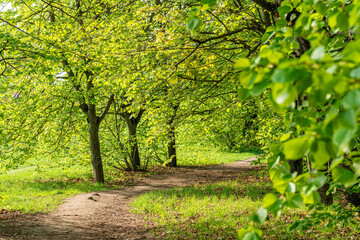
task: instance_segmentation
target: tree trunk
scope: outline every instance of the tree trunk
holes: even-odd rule
[[[299,175],[303,173],[303,158],[296,160],[288,160],[288,162],[290,166],[290,172],[292,173],[297,172],[298,176]],[[296,100],[295,103],[295,109],[298,109],[301,105],[302,107],[302,98],[301,94],[299,95],[298,95]]]
[[[330,206],[333,205],[333,194],[328,194],[328,195],[326,194],[330,187],[330,184],[327,182],[325,182],[325,183],[322,187],[318,189],[318,193],[319,193],[321,198],[321,202],[326,206]]]
[[[102,161],[100,148],[99,133],[99,124],[90,124],[89,133],[90,146],[91,158],[94,180],[97,183],[104,183],[104,177]]]
[[[88,104],[87,119],[90,126],[89,131],[89,139],[90,145],[91,159],[93,171],[94,181],[97,183],[104,183],[104,177],[102,161],[100,148],[99,131],[100,123],[100,119],[96,114],[96,109],[95,104]]]
[[[130,123],[130,125],[128,125],[129,134],[129,138],[130,150],[131,151],[130,155],[130,159],[133,171],[139,170],[141,166],[139,151],[138,147],[136,131],[137,131],[137,123],[135,123],[131,121],[129,121]]]
[[[125,112],[121,114],[127,125],[128,129],[129,136],[130,154],[130,159],[132,170],[135,171],[140,170],[141,164],[139,151],[137,139],[137,127],[144,112],[144,110],[140,110],[138,114],[134,117],[133,114],[132,114]]]
[[[297,172],[298,176],[299,175],[303,173],[303,159],[298,159],[300,160],[288,160],[288,162],[290,166],[290,172],[292,173]]]
[[[360,205],[360,194],[358,193],[350,193],[345,190],[346,192],[345,191],[345,196],[346,200],[355,206],[355,207],[359,207]]]
[[[262,10],[264,21],[265,26],[267,27],[271,26],[272,23],[271,22],[270,15],[263,7]]]
[[[177,167],[176,145],[176,140],[175,127],[174,123],[177,111],[180,105],[178,102],[177,104],[173,105],[172,104],[173,111],[171,117],[168,122],[168,124],[170,128],[168,134],[168,153],[169,161],[166,165],[166,166],[171,167]]]
[[[166,165],[169,167],[177,167],[177,162],[176,149],[175,145],[176,146],[175,132],[175,128],[176,127],[172,126],[169,132],[169,135],[168,150],[169,161]]]

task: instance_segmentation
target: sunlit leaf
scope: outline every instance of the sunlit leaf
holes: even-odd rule
[[[308,149],[308,138],[306,137],[298,137],[300,138],[291,139],[283,144],[284,149],[283,151],[286,158],[290,160],[297,160],[302,158]]]

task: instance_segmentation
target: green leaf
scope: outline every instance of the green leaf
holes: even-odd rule
[[[284,147],[283,152],[284,154],[286,159],[293,160],[297,160],[302,158],[308,149],[308,137],[300,137],[298,138],[292,139],[284,143],[283,146]]]
[[[284,58],[284,54],[283,53],[279,51],[275,51],[272,49],[268,47],[263,47],[260,53],[261,58],[267,59],[270,62],[274,64],[278,64],[280,60]]]
[[[288,134],[283,134],[285,135],[281,136],[280,141],[284,141],[288,140],[291,136],[291,133],[286,133]]]
[[[275,178],[271,180],[273,180],[273,188],[280,193],[284,193],[287,189],[289,184],[287,180],[284,180],[279,178]]]
[[[277,26],[281,28],[287,26],[288,22],[284,19],[280,19],[276,22],[276,26]]]
[[[296,89],[293,87],[291,83],[284,83],[286,84],[279,83],[275,83],[274,85],[273,83],[272,93],[272,97],[275,103],[279,105],[279,107],[286,107],[292,104],[294,101],[297,95]]]
[[[308,195],[302,194],[301,195],[303,199],[304,204],[315,204],[321,201],[319,200],[321,199],[319,193],[316,191],[311,191]]]
[[[295,193],[296,191],[296,186],[293,182],[289,182],[285,190],[286,192]]]
[[[319,46],[317,47],[313,50],[313,51],[311,55],[311,59],[316,61],[320,61],[324,58],[326,49],[325,48],[324,46]]]
[[[286,14],[290,12],[292,8],[289,6],[281,6],[277,8],[277,10],[279,14],[279,15],[284,17]]]
[[[291,69],[276,69],[273,74],[271,78],[272,80],[272,82],[280,83],[284,83],[292,80],[291,75]]]
[[[241,72],[239,76],[239,79],[243,87],[248,88],[252,85],[257,77],[257,73],[253,73],[249,71],[245,70]]]
[[[238,94],[238,98],[242,100],[246,100],[250,95],[250,91],[248,89],[244,88],[239,88],[237,92]]]
[[[262,207],[260,207],[257,211],[255,215],[253,220],[258,223],[261,224],[266,220],[268,213],[268,211]]]
[[[239,59],[235,62],[234,67],[236,69],[242,69],[250,67],[250,63],[249,59],[245,58],[241,58]]]
[[[261,240],[261,231],[260,229],[256,229],[256,231],[252,226],[251,230],[249,226],[249,229],[239,229],[238,232],[238,239],[241,240]]]
[[[356,41],[352,41],[347,44],[346,45],[343,51],[344,59],[353,62],[359,63],[360,61],[360,40],[354,40]]]
[[[337,158],[333,160],[331,164],[329,169],[330,171],[334,169],[336,167],[343,162],[344,158],[342,157],[338,158]]]
[[[316,145],[315,149],[312,154],[314,158],[314,168],[320,168],[329,161],[331,157],[328,151],[327,143],[324,141],[319,141],[315,143]]]
[[[308,182],[309,186],[310,184],[314,185],[317,189],[323,186],[326,181],[326,177],[324,173],[322,172],[318,172],[316,175],[310,178],[309,178]]]
[[[264,90],[268,87],[269,83],[268,83],[264,81],[265,82],[262,82],[254,84],[253,88],[252,88],[250,93],[251,93],[252,96],[257,96],[264,92]]]
[[[342,105],[346,108],[360,108],[360,90],[356,89],[351,91],[346,95],[342,101]]]
[[[301,208],[303,204],[303,200],[300,194],[297,194],[295,195],[291,198],[287,200],[286,205],[292,208]]]
[[[345,12],[341,12],[337,15],[336,19],[337,25],[342,31],[348,31],[349,29],[349,20],[347,14]]]
[[[271,26],[267,28],[265,34],[264,33],[262,37],[261,40],[262,38],[262,43],[265,44],[274,36],[275,36],[276,32],[276,26]]]
[[[319,1],[316,5],[316,11],[322,15],[324,16],[325,15],[327,11],[327,7],[325,5],[322,1]]]
[[[359,67],[354,69],[353,69],[350,74],[351,77],[356,79],[360,79],[360,68]]]
[[[281,83],[292,82],[300,80],[304,80],[310,77],[309,73],[308,73],[305,68],[297,67],[289,67],[291,68],[280,69],[276,69],[272,75],[271,78],[272,82],[277,83]]]
[[[352,109],[348,109],[350,110],[343,111],[338,115],[337,119],[340,126],[340,128],[356,129],[357,125],[356,116],[353,110]]]
[[[197,31],[195,30],[199,29],[202,24],[202,20],[197,16],[192,15],[192,16],[189,17],[187,23],[188,28],[192,31]]]
[[[335,145],[344,152],[348,152],[350,151],[349,144],[354,135],[356,131],[352,129],[344,128],[340,128],[334,133],[332,141]]]
[[[309,119],[302,116],[296,116],[294,120],[296,124],[297,124],[303,128],[308,127],[310,126],[312,122]]]
[[[356,163],[355,161],[352,165],[355,171],[355,173],[358,177],[360,174],[360,163],[358,160]]]
[[[262,205],[264,209],[270,210],[274,207],[278,200],[278,196],[276,194],[272,193],[268,193],[264,196],[263,201],[263,205]]]
[[[334,182],[335,181],[345,186],[345,187],[349,187],[353,185],[356,179],[355,175],[352,171],[339,167],[332,169],[332,177],[334,178]]]

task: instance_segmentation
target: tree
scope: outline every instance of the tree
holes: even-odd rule
[[[7,102],[18,109],[10,110],[16,113],[11,120],[15,125],[16,122],[34,127],[40,124],[34,138],[45,129],[53,127],[49,118],[54,119],[62,115],[71,115],[80,113],[73,109],[76,103],[85,116],[88,127],[89,145],[95,182],[104,182],[104,177],[100,147],[99,132],[100,124],[107,114],[114,100],[114,96],[117,92],[108,81],[113,80],[113,85],[118,84],[117,72],[112,71],[111,64],[114,60],[112,48],[119,39],[112,39],[113,32],[120,31],[120,26],[114,23],[121,11],[125,11],[126,2],[112,4],[112,1],[92,3],[85,1],[52,1],[38,0],[29,5],[25,2],[11,1],[13,8],[2,14],[1,20],[6,28],[6,33],[22,43],[21,47],[16,50],[24,55],[22,61],[18,61],[18,65],[9,67],[13,72],[6,77],[8,88],[20,93],[21,101],[27,105],[33,103],[39,106],[43,105],[48,106],[41,110],[32,107],[27,109],[24,104],[20,110],[20,104],[14,101]],[[10,125],[4,134],[12,133],[15,129]],[[25,114],[31,114],[33,119],[26,119]],[[9,81],[13,77],[17,82]],[[22,132],[24,137],[27,133]],[[121,45],[121,41],[117,46]]]

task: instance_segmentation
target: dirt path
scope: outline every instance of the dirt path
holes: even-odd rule
[[[65,203],[53,212],[48,214],[25,215],[18,213],[13,213],[11,218],[2,219],[0,213],[0,239],[52,239],[56,240],[97,239],[161,239],[163,236],[153,236],[150,231],[154,226],[145,223],[141,216],[135,215],[130,213],[128,205],[132,198],[143,193],[154,190],[162,190],[178,186],[182,186],[227,180],[236,179],[241,171],[249,171],[255,168],[249,164],[254,158],[225,165],[206,167],[184,167],[176,168],[173,172],[150,176],[140,180],[136,181],[134,185],[125,187],[119,190],[115,190],[82,194],[73,197],[66,200]]]

